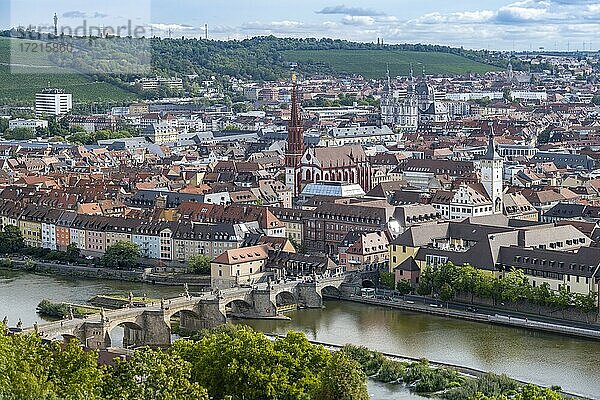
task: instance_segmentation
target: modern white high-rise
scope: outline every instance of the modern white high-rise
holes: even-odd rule
[[[50,116],[61,116],[67,114],[72,108],[72,94],[68,94],[60,89],[49,88],[47,89],[43,89],[40,93],[36,93],[35,104],[36,117],[40,117],[45,115]]]

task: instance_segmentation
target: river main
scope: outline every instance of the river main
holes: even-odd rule
[[[600,342],[591,341],[506,327],[489,325],[348,302],[327,301],[324,310],[302,310],[290,313],[291,321],[248,320],[242,322],[264,332],[284,333],[291,329],[304,332],[309,339],[336,344],[353,343],[386,352],[450,363],[500,373],[505,373],[512,377],[545,385],[561,385],[563,389],[593,398],[600,398]],[[96,294],[127,294],[130,290],[136,295],[145,294],[152,297],[172,297],[182,292],[181,288],[156,286],[110,281],[78,280],[28,274],[0,269],[0,319],[7,315],[12,326],[20,317],[26,326],[42,320],[34,310],[42,299],[83,303]],[[373,399],[407,399],[413,397],[404,392],[378,385],[370,389],[377,392]]]

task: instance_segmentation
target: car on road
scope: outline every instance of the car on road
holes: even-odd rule
[[[466,311],[476,313],[474,312],[478,312],[478,309],[475,307],[470,306],[466,308]]]

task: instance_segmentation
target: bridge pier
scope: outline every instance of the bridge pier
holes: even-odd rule
[[[296,288],[298,297],[298,302],[300,306],[307,308],[321,308],[323,305],[323,298],[317,290],[317,284],[313,282],[314,283],[299,283]]]
[[[146,310],[141,316],[140,326],[143,328],[142,341],[142,345],[153,347],[161,347],[171,345],[171,331],[170,324],[165,321],[165,315],[164,310]]]
[[[226,323],[225,306],[221,307],[219,299],[201,299],[196,306],[196,313],[200,319],[196,319],[190,316],[186,316],[186,324],[185,329],[194,331],[202,329],[209,329]]]
[[[270,289],[264,290],[255,289],[252,293],[253,305],[253,309],[252,311],[254,315],[250,315],[257,318],[272,317],[277,316],[277,308],[274,301],[274,296]]]

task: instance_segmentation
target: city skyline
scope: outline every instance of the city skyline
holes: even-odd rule
[[[308,0],[297,6],[287,0],[275,3],[264,0],[249,3],[237,0],[226,2],[199,2],[188,0],[179,1],[176,7],[164,0],[135,0],[123,5],[111,1],[101,4],[84,4],[70,0],[42,3],[32,11],[23,0],[0,2],[0,26],[5,29],[16,26],[50,26],[55,11],[59,18],[59,26],[79,26],[84,19],[89,24],[107,26],[123,24],[126,19],[143,26],[152,34],[165,37],[205,37],[205,23],[208,27],[209,38],[218,40],[243,39],[256,36],[271,35],[282,37],[324,37],[364,42],[375,42],[380,38],[386,43],[425,43],[477,49],[506,50],[598,50],[593,38],[600,33],[600,2],[588,0],[537,0],[509,1],[494,0],[483,3],[469,0],[454,4],[432,1],[416,4],[409,1],[375,1],[366,5],[359,1],[326,1]]]

